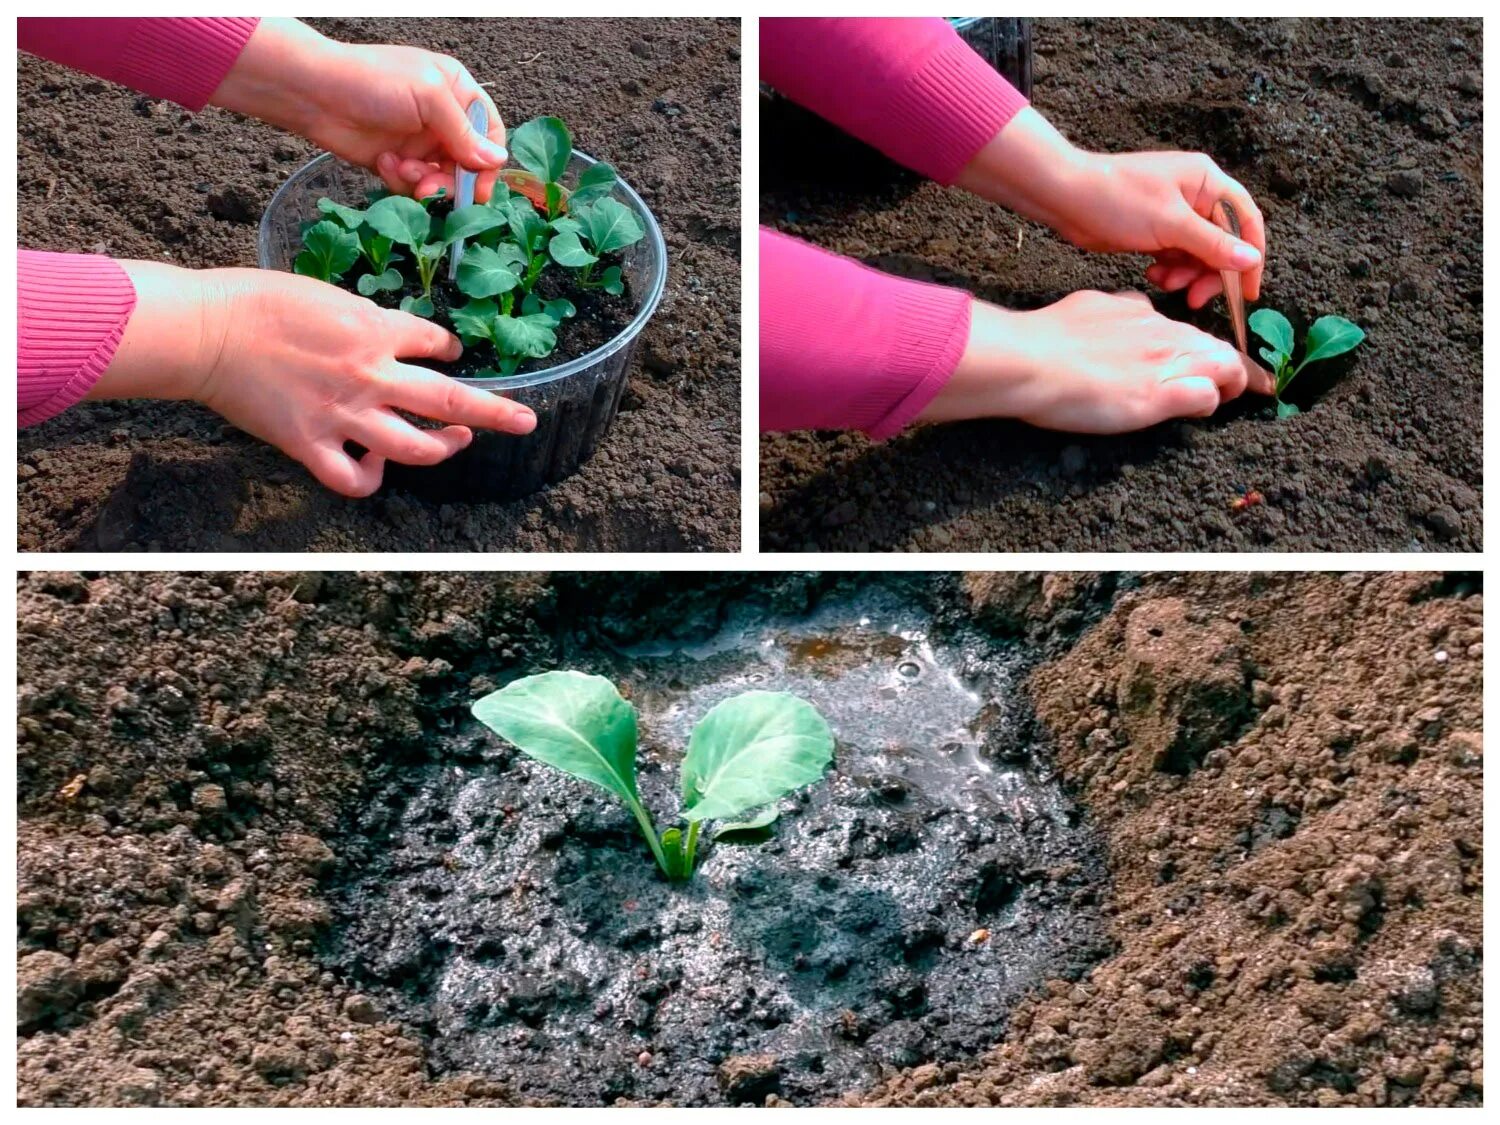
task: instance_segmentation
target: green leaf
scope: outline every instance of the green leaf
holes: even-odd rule
[[[364,223],[364,212],[323,197],[318,200],[317,205],[320,212],[339,222],[346,230],[355,231]]]
[[[510,228],[517,241],[528,255],[533,252],[547,232],[547,223],[524,196],[518,196],[508,201],[506,208]]]
[[[1291,403],[1277,400],[1277,418],[1287,418],[1299,414],[1300,410],[1297,406]]]
[[[594,252],[601,255],[632,245],[644,237],[644,230],[629,207],[612,198],[602,198],[584,208],[573,209],[572,215],[580,224]]]
[[[754,817],[743,821],[722,824],[713,835],[714,841],[730,844],[748,843],[759,843],[771,835],[769,828],[779,817],[780,811],[775,805],[771,805]]]
[[[467,343],[479,340],[491,340],[491,323],[498,315],[498,310],[494,301],[484,300],[469,302],[460,308],[450,309],[449,315],[455,330]]]
[[[509,219],[505,213],[486,204],[473,204],[449,213],[444,225],[443,241],[450,245],[460,239],[471,239],[490,230],[504,226]]]
[[[387,237],[371,231],[367,228],[363,228],[359,233],[362,251],[376,273],[383,273],[395,261],[402,260],[401,256],[393,253],[393,241]]]
[[[432,301],[427,296],[407,296],[402,299],[399,306],[401,310],[419,316],[429,318],[436,314]]]
[[[294,260],[294,272],[331,282],[339,277],[353,265],[360,252],[358,237],[333,221],[326,220],[313,224],[304,235],[304,247]]]
[[[480,298],[496,296],[520,285],[520,279],[504,256],[497,251],[483,246],[474,246],[466,250],[459,264],[456,283],[461,291],[471,297]]]
[[[567,216],[562,216],[550,221],[549,225],[550,229],[559,234],[570,232],[581,233],[582,227],[578,221]]]
[[[556,347],[555,329],[557,322],[545,313],[535,313],[518,317],[502,316],[495,318],[491,326],[492,338],[499,353],[503,356],[541,358],[549,354]]]
[[[1274,369],[1278,367],[1286,358],[1285,354],[1281,353],[1270,347],[1264,347],[1260,349],[1259,355]]]
[[[562,201],[562,189],[560,185],[554,182],[548,182],[545,186],[544,191],[545,209],[547,216],[554,217],[558,215],[561,209]]]
[[[591,165],[584,170],[569,198],[570,209],[584,206],[608,194],[613,190],[617,177],[615,169],[607,163],[600,162]]]
[[[563,320],[576,315],[576,309],[572,303],[565,299],[555,299],[544,302],[534,292],[526,294],[522,302],[521,311],[523,315],[543,314],[553,321],[554,327]]]
[[[357,282],[357,290],[362,295],[368,297],[377,292],[388,291],[397,291],[403,287],[404,281],[400,272],[392,268],[378,275],[368,273],[360,276]]]
[[[1310,363],[1329,359],[1350,351],[1364,341],[1365,333],[1360,327],[1344,318],[1336,316],[1325,316],[1318,319],[1309,329],[1306,340],[1306,354],[1298,366],[1298,370]]]
[[[736,696],[717,705],[695,726],[682,767],[684,814],[689,821],[729,818],[767,804],[796,789],[819,780],[833,757],[834,740],[826,722],[812,705],[791,694],[756,691]]]
[[[1280,356],[1291,357],[1294,345],[1294,338],[1292,326],[1282,314],[1272,309],[1260,309],[1249,315],[1249,328],[1273,347]]]
[[[549,244],[549,250],[553,259],[565,267],[579,267],[591,264],[598,260],[597,256],[588,252],[582,245],[577,233],[570,231],[553,236]]]
[[[471,707],[474,717],[530,757],[605,789],[630,804],[638,803],[636,776],[637,725],[635,712],[606,678],[572,671],[554,671],[522,678],[477,700]]]
[[[545,181],[558,182],[567,168],[572,152],[571,139],[565,124],[557,117],[538,117],[525,122],[509,133],[508,146],[510,153],[522,166]]]
[[[609,294],[617,296],[623,294],[624,288],[621,270],[618,266],[610,266],[604,270],[600,278],[601,287]]]
[[[431,239],[431,222],[426,209],[421,203],[407,197],[392,195],[377,201],[365,212],[364,221],[379,234],[419,252]]]
[[[690,874],[686,869],[686,856],[684,851],[683,834],[681,829],[675,827],[665,830],[661,835],[661,846],[667,862],[666,874],[673,879],[684,879]]]

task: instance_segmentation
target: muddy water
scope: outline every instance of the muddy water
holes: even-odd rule
[[[1017,688],[1025,653],[973,636],[938,635],[925,613],[883,590],[826,605],[796,621],[731,610],[717,635],[686,648],[649,644],[588,654],[579,662],[616,679],[642,713],[641,790],[661,829],[675,822],[677,764],[691,728],[719,700],[752,688],[792,691],[819,706],[838,739],[834,766],[824,783],[784,800],[770,840],[754,846],[707,845],[693,882],[674,886],[660,879],[628,814],[605,795],[521,756],[481,729],[464,729],[431,762],[395,778],[362,823],[365,866],[341,894],[339,940],[329,956],[404,1019],[428,1032],[435,1067],[488,1073],[534,1099],[593,1105],[621,1098],[696,1104],[763,1100],[769,1093],[810,1104],[871,1083],[884,1068],[973,1054],[998,1039],[1013,1001],[1046,978],[1077,976],[1102,952],[1102,868],[1078,813],[1050,777]]]

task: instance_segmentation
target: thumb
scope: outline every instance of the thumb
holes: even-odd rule
[[[467,118],[466,107],[460,105],[457,97],[451,89],[444,88],[432,92],[424,118],[455,162],[470,170],[484,170],[498,168],[508,159],[508,151],[501,145],[473,130]]]
[[[1172,380],[1159,384],[1158,401],[1164,417],[1208,417],[1221,405],[1219,388],[1212,379],[1200,376],[1192,376]]]
[[[1173,248],[1185,251],[1213,269],[1241,271],[1252,269],[1261,264],[1263,256],[1253,245],[1228,233],[1184,204],[1171,231]]]

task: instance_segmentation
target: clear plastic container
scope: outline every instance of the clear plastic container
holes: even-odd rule
[[[950,22],[963,39],[1026,98],[1032,98],[1032,63],[1033,55],[1031,19],[1022,17],[950,17]]]
[[[449,500],[506,500],[525,496],[574,474],[594,453],[613,421],[622,398],[636,341],[660,302],[666,279],[666,248],[658,223],[638,194],[622,181],[617,181],[613,196],[633,210],[647,235],[622,253],[621,267],[637,309],[629,325],[609,342],[580,357],[549,368],[505,378],[459,380],[469,385],[509,397],[530,407],[538,417],[537,429],[525,437],[478,430],[470,447],[438,466],[418,469],[389,464],[387,478],[403,486]],[[316,202],[323,197],[361,206],[369,190],[381,186],[377,176],[324,153],[300,169],[276,192],[260,223],[258,253],[260,267],[289,271],[300,248],[302,224],[320,218]],[[563,183],[572,183],[594,159],[575,151]]]

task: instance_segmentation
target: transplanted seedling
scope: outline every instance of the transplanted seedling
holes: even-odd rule
[[[701,826],[708,821],[722,822],[716,838],[751,835],[776,819],[774,806],[749,821],[733,821],[821,778],[833,757],[834,739],[826,722],[812,705],[791,694],[753,691],[730,698],[712,708],[693,730],[681,768],[682,802],[687,831],[674,827],[659,835],[639,795],[636,776],[637,714],[606,678],[572,671],[556,671],[523,678],[476,701],[472,709],[476,718],[532,758],[599,786],[619,798],[631,810],[661,871],[671,880],[687,880],[693,872]]]
[[[1365,340],[1365,334],[1361,328],[1344,318],[1336,316],[1322,316],[1312,325],[1307,334],[1304,359],[1293,366],[1294,335],[1291,323],[1280,313],[1271,309],[1259,309],[1249,317],[1249,328],[1271,346],[1260,349],[1260,354],[1272,367],[1275,374],[1275,393],[1278,417],[1288,417],[1299,413],[1298,407],[1281,399],[1284,391],[1300,371],[1310,363],[1329,359],[1348,352]]]

